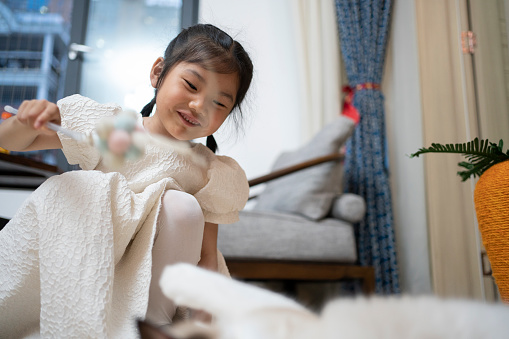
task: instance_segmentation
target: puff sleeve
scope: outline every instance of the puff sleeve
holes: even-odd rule
[[[57,102],[61,116],[61,123],[62,127],[78,132],[86,134],[94,130],[98,121],[104,117],[112,116],[121,111],[121,107],[114,104],[100,104],[91,99],[78,95],[73,95],[62,99]],[[95,168],[101,159],[99,151],[94,147],[84,143],[80,143],[65,135],[58,133],[62,146],[62,150],[67,159],[70,164],[78,164],[83,170],[91,170]]]
[[[228,224],[233,223],[239,220],[239,211],[243,209],[249,197],[249,185],[245,173],[238,163],[232,158],[225,156],[217,156],[213,155],[207,174],[207,184],[194,195],[200,204],[204,213],[205,221],[218,224]]]

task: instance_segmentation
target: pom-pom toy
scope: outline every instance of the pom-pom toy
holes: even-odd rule
[[[147,133],[137,124],[138,114],[130,110],[126,110],[114,117],[105,118],[100,120],[96,126],[95,133],[90,134],[93,145],[97,147],[101,153],[105,163],[108,167],[115,168],[121,167],[125,160],[135,160],[143,154],[145,142],[141,136]]]
[[[186,153],[194,157],[195,162],[199,162],[204,159],[196,159],[196,156],[190,152],[190,143],[173,140],[162,136],[152,135],[144,131],[142,127],[137,124],[138,117],[138,113],[131,110],[126,110],[113,117],[109,117],[101,119],[96,126],[95,130],[87,134],[76,132],[62,127],[48,121],[45,126],[54,131],[59,132],[81,143],[85,143],[95,147],[101,153],[105,165],[114,170],[120,168],[126,160],[136,160],[144,153],[145,145],[151,143],[163,147],[170,147],[180,153]],[[10,106],[5,106],[5,111],[14,115],[17,114],[17,109]]]

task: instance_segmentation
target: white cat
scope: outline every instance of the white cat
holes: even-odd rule
[[[315,338],[326,339],[347,338],[351,339],[378,338],[509,338],[509,307],[504,304],[490,304],[465,300],[442,300],[435,297],[395,297],[341,298],[329,302],[320,315],[314,314],[293,300],[257,287],[227,278],[228,277],[185,264],[178,264],[165,268],[160,283],[165,295],[180,305],[203,310],[213,315],[214,321],[208,325],[191,321],[184,322],[174,326],[172,330],[172,336],[163,336],[159,338],[261,339],[306,339]],[[158,338],[147,334],[142,330],[142,338]]]

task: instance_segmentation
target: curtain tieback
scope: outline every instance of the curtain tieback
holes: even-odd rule
[[[369,89],[378,90],[380,89],[380,85],[376,83],[367,82],[367,83],[358,84],[354,87],[348,86],[343,86],[343,93],[345,93],[345,97],[344,97],[342,114],[354,120],[357,125],[360,120],[360,115],[357,109],[352,105],[354,97],[356,91]]]

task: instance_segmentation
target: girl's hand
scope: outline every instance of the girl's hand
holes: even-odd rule
[[[51,122],[60,125],[61,123],[60,111],[57,105],[46,100],[30,100],[28,101],[23,101],[18,110],[16,117],[19,122],[24,125],[35,130],[38,130],[45,134],[55,134],[57,133],[44,126],[47,122]]]
[[[202,245],[201,254],[201,258],[198,263],[198,267],[210,270],[216,272],[218,271],[217,247],[218,227],[219,225],[207,222],[205,224]]]
[[[197,266],[202,268],[216,272],[218,271],[218,258],[217,245],[218,225],[206,222],[204,230],[203,241],[201,253],[201,258]],[[202,322],[207,323],[212,323],[212,316],[208,313],[202,310],[191,310],[191,319]]]
[[[216,272],[218,271],[218,270],[217,249],[214,254],[209,252],[207,253],[202,252],[201,258],[197,266],[201,268]]]
[[[57,149],[63,147],[57,133],[46,127],[46,122],[51,122],[60,125],[61,121],[60,112],[56,104],[43,100],[31,100],[29,101],[24,101],[19,108],[17,114],[7,119],[0,124],[0,147],[4,148],[8,150],[21,152],[46,149]]]
[[[217,250],[216,253],[204,252],[202,249],[202,255],[200,260],[197,266],[202,268],[216,272],[218,271]],[[196,321],[202,322],[207,324],[211,323],[213,319],[212,315],[202,310],[190,309],[190,318]]]

